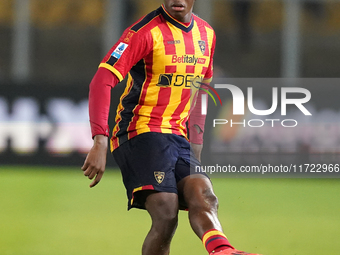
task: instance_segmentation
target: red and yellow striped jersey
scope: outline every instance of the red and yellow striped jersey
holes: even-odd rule
[[[161,7],[145,16],[126,30],[118,42],[112,47],[99,66],[106,68],[113,72],[121,82],[128,73],[127,87],[121,97],[117,111],[116,122],[111,140],[111,147],[112,151],[125,141],[145,132],[152,132],[169,133],[186,136],[186,128],[185,124],[188,118],[193,85],[197,88],[196,81],[210,82],[213,74],[213,56],[215,45],[215,34],[212,28],[204,21],[195,15],[193,15],[189,24],[182,24],[170,16],[162,5]]]

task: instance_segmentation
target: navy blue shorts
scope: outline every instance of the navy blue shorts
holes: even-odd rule
[[[161,192],[177,193],[177,183],[184,178],[190,175],[190,167],[200,166],[200,162],[195,157],[190,149],[190,144],[184,137],[172,134],[167,134],[151,132],[141,134],[125,142],[112,152],[114,158],[120,168],[122,175],[124,184],[126,188],[128,200],[128,209],[135,208],[145,209],[145,193],[139,191],[151,190]]]

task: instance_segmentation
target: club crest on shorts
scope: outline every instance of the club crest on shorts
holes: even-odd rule
[[[165,175],[165,173],[163,172],[154,172],[154,175],[156,180],[159,184],[163,182]]]
[[[198,43],[201,51],[204,56],[206,49],[206,42],[201,40],[199,40]]]

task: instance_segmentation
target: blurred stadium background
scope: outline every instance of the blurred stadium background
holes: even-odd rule
[[[88,85],[97,68],[98,63],[128,25],[161,4],[162,0],[0,0],[0,179],[2,183],[0,199],[0,254],[120,254],[124,252],[138,255],[144,234],[148,231],[149,219],[145,213],[139,211],[125,212],[125,192],[112,157],[108,156],[108,170],[101,184],[93,190],[88,189],[88,181],[82,176],[80,169],[86,154],[92,144],[88,122],[87,105]],[[252,78],[281,77],[338,78],[340,66],[340,0],[197,0],[194,11],[213,26],[218,37],[215,60],[215,77]],[[336,239],[339,235],[340,188],[338,179],[215,179],[215,188],[220,200],[220,216],[229,237],[235,245],[241,249],[268,254],[338,254],[340,246]],[[328,97],[324,96],[317,110],[324,118],[318,128],[319,144],[297,144],[297,139],[291,139],[287,145],[293,154],[302,150],[308,153],[314,152],[333,163],[339,163],[340,142],[339,107],[338,103],[327,104]],[[205,254],[200,242],[191,232],[185,213],[181,213],[179,230],[174,240],[172,254]],[[122,84],[112,91],[111,129],[114,109],[124,85]],[[215,135],[227,145],[232,144],[233,138],[222,132]],[[327,91],[336,99],[338,89],[336,85]],[[255,143],[268,134],[257,135]],[[216,115],[223,114],[223,108]],[[246,145],[243,151],[249,153]]]

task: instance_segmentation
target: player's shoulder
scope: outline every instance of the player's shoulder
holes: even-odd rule
[[[197,14],[193,14],[194,19],[196,23],[198,26],[202,26],[210,29],[214,31],[214,30],[210,24],[203,19],[198,16]]]
[[[131,26],[130,26],[129,30],[134,32],[135,33],[143,34],[149,31],[154,27],[158,25],[161,21],[160,20],[161,12],[160,8],[157,9],[144,16],[136,22]]]

